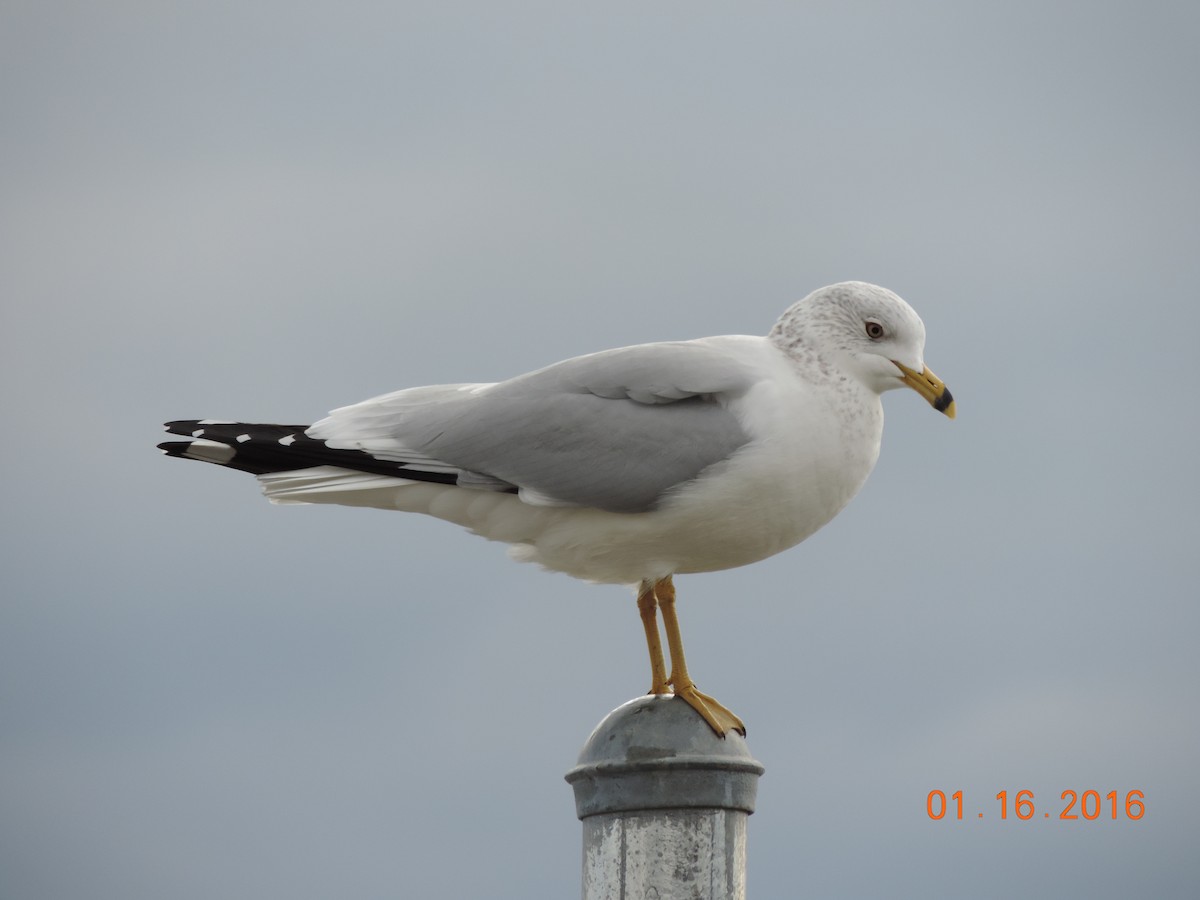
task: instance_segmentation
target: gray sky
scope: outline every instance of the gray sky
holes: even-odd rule
[[[500,379],[571,355],[640,341],[767,331],[784,307],[820,285],[853,277],[885,284],[918,308],[928,328],[927,360],[958,397],[959,419],[949,423],[910,393],[888,395],[884,453],[866,489],[836,521],[797,549],[745,569],[679,579],[683,628],[696,680],[747,720],[751,750],[767,767],[749,834],[752,897],[1196,897],[1195,812],[1200,796],[1196,577],[1197,405],[1186,385],[1194,365],[1200,256],[1198,7],[1193,3],[627,4],[586,11],[557,4],[11,3],[0,9],[0,371],[5,435],[0,587],[0,893],[6,900],[575,896],[581,834],[564,774],[596,721],[649,686],[644,644],[631,596],[509,562],[503,550],[438,521],[368,510],[268,506],[250,477],[158,456],[159,422],[184,416],[309,423],[330,408],[411,384]],[[1063,790],[1145,791],[1142,821],[1055,819]],[[965,791],[968,818],[930,822],[924,800],[931,789]],[[1034,790],[1039,816],[999,822],[997,791]]]

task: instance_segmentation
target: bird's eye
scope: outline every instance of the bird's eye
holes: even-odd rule
[[[883,338],[885,333],[885,329],[880,322],[873,320],[866,320],[864,324],[866,335],[872,340],[879,340]]]

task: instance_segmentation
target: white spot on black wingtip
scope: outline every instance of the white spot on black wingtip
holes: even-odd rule
[[[195,438],[199,438],[205,433],[205,429],[198,429],[191,432],[191,436]]]
[[[190,443],[182,452],[187,458],[220,464],[226,464],[235,457],[236,453],[235,448],[223,443],[203,439],[199,439]]]
[[[251,440],[251,435],[247,433],[243,433],[236,436],[236,440],[240,443],[244,443]]]
[[[279,439],[278,443],[283,446],[289,446],[296,441],[296,434],[291,434],[283,438]]]

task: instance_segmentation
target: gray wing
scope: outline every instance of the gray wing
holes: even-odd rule
[[[491,489],[518,489],[526,500],[551,505],[585,506],[620,512],[652,510],[674,487],[686,483],[745,444],[749,438],[723,401],[748,389],[758,378],[747,365],[701,341],[642,345],[575,358],[495,385],[452,385],[402,391],[339,410],[307,431],[335,447],[363,450],[379,458],[456,471],[458,484]]]

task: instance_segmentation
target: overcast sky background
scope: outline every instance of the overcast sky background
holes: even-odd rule
[[[696,680],[748,721],[750,748],[766,767],[748,834],[751,897],[1193,897],[1200,895],[1197,544],[1196,286],[1200,281],[1200,8],[1194,3],[1065,3],[563,4],[5,2],[0,9],[0,376],[4,439],[0,588],[0,896],[8,900],[566,898],[579,892],[580,829],[564,774],[595,723],[649,685],[644,642],[631,595],[509,562],[503,549],[431,519],[337,507],[272,508],[248,476],[159,456],[160,422],[185,416],[310,423],[331,408],[412,384],[498,380],[572,355],[636,342],[767,331],[786,306],[820,285],[853,278],[877,281],[909,299],[928,325],[927,361],[958,397],[959,419],[950,423],[909,392],[889,394],[883,455],[866,489],[836,521],[797,549],[745,569],[679,579],[683,630]],[[1143,820],[1058,821],[1066,790],[1145,791]],[[965,821],[929,821],[925,797],[932,788],[966,793]],[[999,821],[996,792],[1035,791],[1035,819]]]

